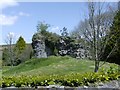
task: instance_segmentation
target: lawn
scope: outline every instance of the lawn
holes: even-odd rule
[[[25,62],[17,66],[10,67],[8,66],[4,66],[3,68],[2,75],[4,76],[8,76],[23,75],[53,75],[57,74],[60,75],[64,75],[68,74],[66,75],[73,73],[78,73],[93,72],[94,70],[94,61],[90,60],[81,59],[77,59],[66,56],[65,57],[57,56],[59,57],[54,56],[50,56],[49,58],[36,59],[32,59],[28,60]],[[115,64],[105,63],[100,69],[100,71],[103,67],[106,70],[110,68],[111,67],[117,68],[119,67]],[[104,62],[100,62],[101,64]]]

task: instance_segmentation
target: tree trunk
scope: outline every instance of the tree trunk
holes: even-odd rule
[[[98,72],[99,68],[99,60],[96,60],[95,63],[95,67],[94,72]]]

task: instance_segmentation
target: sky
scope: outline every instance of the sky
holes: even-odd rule
[[[34,33],[36,33],[37,30],[36,27],[39,21],[40,22],[44,22],[51,25],[51,27],[47,30],[50,32],[51,32],[55,33],[60,34],[60,30],[64,27],[65,27],[69,30],[67,31],[70,32],[73,30],[74,30],[75,26],[77,26],[81,19],[82,21],[84,17],[86,12],[86,3],[84,2],[26,2],[19,2],[12,0],[3,0],[3,1],[0,5],[1,12],[0,13],[0,44],[6,44],[5,42],[6,38],[10,32],[14,37],[14,44],[16,41],[21,35],[27,43],[31,43],[32,41],[32,37]],[[9,1],[11,2],[8,2]]]

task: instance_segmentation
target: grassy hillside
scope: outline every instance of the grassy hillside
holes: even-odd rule
[[[38,59],[33,59],[29,60],[24,63],[21,64],[17,66],[11,67],[3,67],[3,76],[16,75],[48,75],[57,74],[61,75],[73,73],[77,73],[92,72],[94,69],[94,61],[86,60],[75,59],[67,56],[63,57],[58,56],[60,57],[58,57],[52,56],[48,58]],[[113,64],[106,63],[103,67],[106,69],[107,69],[111,66],[115,68],[117,68],[117,65]]]
[[[2,79],[2,60],[0,58],[0,86],[2,83],[1,84]]]

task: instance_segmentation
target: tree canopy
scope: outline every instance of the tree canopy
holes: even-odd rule
[[[112,62],[119,64],[120,64],[120,60],[119,62],[120,56],[120,10],[118,10],[114,18],[113,23],[110,29],[110,33],[109,36],[110,38],[107,44],[102,58],[104,59],[107,58],[107,61]]]

